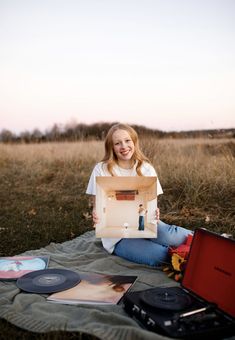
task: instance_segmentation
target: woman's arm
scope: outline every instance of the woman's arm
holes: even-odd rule
[[[156,220],[159,221],[160,219],[160,210],[158,207],[156,210]]]
[[[93,228],[94,227],[95,229],[95,226],[99,221],[96,211],[96,196],[94,195],[93,194],[91,198],[92,208],[92,216],[94,224]]]

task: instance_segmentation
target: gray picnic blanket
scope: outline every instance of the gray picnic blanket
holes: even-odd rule
[[[115,305],[67,305],[48,302],[46,299],[48,295],[44,294],[33,294],[20,291],[17,287],[15,281],[7,282],[2,281],[0,284],[0,317],[21,328],[29,331],[41,333],[60,330],[65,331],[81,332],[95,336],[103,340],[120,340],[141,339],[151,340],[170,339],[161,335],[148,331],[143,328],[124,311],[122,303]],[[73,270],[79,273],[92,273],[127,275],[133,275],[139,277],[130,290],[135,291],[160,286],[171,286],[176,284],[170,279],[160,270],[147,266],[133,263],[113,255],[109,255],[103,248],[100,240],[95,238],[95,231],[90,231],[70,241],[65,242],[61,244],[52,243],[45,247],[37,250],[30,250],[21,255],[50,255],[49,268],[60,268]]]

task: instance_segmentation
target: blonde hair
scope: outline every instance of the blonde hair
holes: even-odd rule
[[[115,164],[118,164],[118,159],[113,149],[113,142],[112,137],[114,132],[118,130],[123,130],[127,131],[134,144],[135,148],[132,158],[133,162],[137,162],[136,169],[137,175],[142,176],[143,176],[141,172],[141,167],[144,161],[150,163],[149,159],[144,155],[140,149],[139,144],[139,140],[137,132],[130,126],[126,124],[119,123],[114,125],[113,125],[109,130],[106,136],[105,141],[105,155],[102,160],[104,162],[107,164],[107,168],[111,175],[114,176],[116,175],[113,172],[113,168]]]

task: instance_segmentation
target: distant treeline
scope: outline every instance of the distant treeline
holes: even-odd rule
[[[32,132],[28,131],[21,132],[20,134],[16,134],[6,129],[0,130],[0,142],[5,143],[36,143],[60,141],[70,141],[93,140],[103,140],[109,129],[116,122],[110,123],[103,122],[88,125],[86,124],[77,124],[61,126],[56,124],[49,130],[43,133],[38,129],[34,129]],[[137,125],[131,125],[139,133],[137,134],[142,135],[160,138],[231,138],[235,138],[235,129],[225,129],[203,130],[184,131],[174,132],[176,131],[166,132]]]

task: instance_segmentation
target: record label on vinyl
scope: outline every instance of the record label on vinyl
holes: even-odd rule
[[[79,274],[73,271],[64,269],[47,269],[43,270],[40,270],[28,273],[17,280],[17,287],[26,292],[44,294],[57,292],[71,288],[78,284],[81,280]]]

